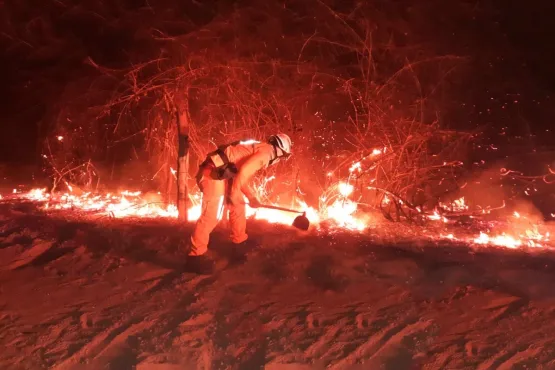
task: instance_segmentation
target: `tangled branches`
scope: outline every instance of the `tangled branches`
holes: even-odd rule
[[[191,27],[188,21],[180,27],[181,33],[163,28],[168,22],[168,13],[152,12],[147,29],[131,21],[145,10],[121,12],[118,22],[135,28],[145,40],[143,47],[131,48],[128,68],[107,67],[90,56],[86,64],[96,72],[66,85],[65,100],[50,135],[64,135],[67,139],[66,154],[59,153],[59,158],[74,159],[68,152],[78,150],[83,162],[112,163],[130,158],[147,162],[144,172],[155,179],[168,196],[174,191],[172,167],[176,156],[176,135],[173,112],[175,105],[186,112],[192,124],[189,131],[193,165],[203,159],[207,151],[224,142],[245,138],[264,139],[268,134],[280,131],[290,133],[295,143],[295,159],[287,174],[283,172],[272,196],[286,198],[302,196],[313,203],[332,185],[347,178],[356,184],[360,202],[383,210],[387,218],[398,219],[408,215],[403,206],[420,206],[435,195],[426,189],[454,178],[461,169],[458,160],[463,154],[468,134],[446,129],[437,110],[437,95],[443,91],[442,83],[448,80],[464,59],[453,55],[437,55],[423,46],[407,47],[409,24],[398,19],[394,29],[386,4],[360,5],[351,9],[330,6],[320,1],[283,3],[269,0],[225,11],[201,27]],[[357,170],[349,170],[358,162]]]
[[[551,184],[555,184],[555,172],[552,168],[548,167],[548,172],[542,175],[532,176],[528,176],[523,173],[519,171],[510,170],[505,168],[501,168],[501,176],[506,177],[511,177],[509,178],[520,180],[526,183],[533,183],[540,180],[544,183],[549,185]]]

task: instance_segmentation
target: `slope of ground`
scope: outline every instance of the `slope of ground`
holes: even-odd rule
[[[295,369],[519,369],[550,369],[555,367],[555,292],[552,287],[555,276],[555,258],[548,252],[533,255],[525,252],[493,249],[472,250],[461,246],[406,243],[379,245],[370,236],[306,234],[267,224],[250,224],[251,236],[261,247],[249,253],[247,262],[231,263],[213,276],[197,276],[180,270],[179,243],[191,231],[168,221],[127,221],[104,219],[88,220],[53,218],[41,213],[33,203],[1,203],[0,209],[0,369]],[[222,260],[228,260],[225,232],[218,231],[212,245]]]

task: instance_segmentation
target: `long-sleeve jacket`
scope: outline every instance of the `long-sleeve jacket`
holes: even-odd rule
[[[226,148],[225,152],[230,162],[235,163],[238,169],[238,172],[233,181],[229,196],[230,200],[233,204],[239,204],[243,203],[243,193],[249,200],[257,198],[249,185],[252,178],[256,172],[267,167],[275,155],[275,149],[272,144],[264,143],[247,144],[242,144]]]

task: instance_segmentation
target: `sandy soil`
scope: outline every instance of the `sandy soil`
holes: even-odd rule
[[[226,267],[212,276],[197,276],[180,270],[179,242],[189,231],[167,221],[134,221],[66,219],[45,216],[30,203],[0,204],[0,369],[323,369],[554,369],[555,361],[555,258],[549,252],[535,253],[488,248],[477,250],[459,246],[415,243],[380,244],[369,236],[300,234],[282,227],[251,223],[251,238],[259,242],[260,248],[249,253],[247,262],[236,263],[228,258],[225,231],[216,232],[212,245]]]

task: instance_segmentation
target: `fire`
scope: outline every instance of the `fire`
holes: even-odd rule
[[[88,213],[101,214],[116,218],[136,217],[143,218],[155,218],[160,217],[177,218],[178,214],[177,207],[172,204],[167,205],[162,202],[159,194],[150,197],[138,191],[125,190],[118,193],[96,194],[86,192],[79,195],[72,193],[73,189],[69,186],[70,192],[61,194],[50,194],[44,189],[33,189],[21,195],[21,197],[32,201],[44,202],[44,210],[70,210]],[[291,224],[298,214],[276,210],[260,208],[254,209],[247,206],[247,217],[279,224]],[[318,225],[322,219],[320,212],[301,201],[297,201],[297,206],[293,209],[297,209],[300,213],[304,212],[312,224]],[[188,210],[188,220],[194,222],[200,217],[202,194],[196,194],[190,197],[193,204]],[[264,186],[274,178],[268,178],[256,189],[261,192]],[[222,196],[220,204],[220,219],[225,216]],[[354,222],[351,215],[349,223]],[[360,225],[356,228],[361,229]]]
[[[136,217],[145,218],[177,218],[178,214],[176,205],[163,203],[159,194],[144,194],[138,191],[125,190],[117,193],[96,194],[85,192],[78,195],[72,193],[72,188],[68,185],[69,193],[59,194],[48,194],[45,189],[33,189],[26,193],[22,193],[15,189],[12,196],[40,202],[44,202],[44,210],[70,210],[96,214],[102,214],[116,218]],[[357,202],[353,200],[354,186],[346,182],[339,182],[328,195],[321,196],[321,205],[319,210],[309,206],[305,202],[298,200],[293,208],[301,212],[305,212],[310,222],[318,228],[323,222],[337,228],[355,231],[365,231],[369,226],[369,222],[360,216]],[[524,215],[515,211],[511,217],[512,223],[507,229],[496,232],[481,231],[477,236],[457,236],[455,232],[440,234],[432,238],[463,242],[475,245],[487,245],[514,249],[523,247],[534,248],[546,248],[550,241],[550,232],[542,232],[540,226],[534,223]],[[247,216],[259,220],[263,220],[270,223],[291,225],[298,214],[262,208],[254,209],[247,206]],[[195,222],[201,215],[202,194],[195,194],[190,197],[193,204],[188,211],[189,222]],[[453,202],[454,204],[441,208],[456,209],[460,211],[469,209],[462,198]],[[447,219],[435,210],[427,219],[447,223]],[[271,177],[262,181],[256,188],[258,192],[264,193],[266,185],[275,179]],[[225,215],[222,197],[220,208],[220,219]]]
[[[478,236],[471,238],[457,238],[452,234],[440,236],[445,239],[457,240],[461,240],[470,244],[483,245],[488,245],[516,249],[521,247],[538,248],[542,248],[547,247],[550,240],[550,232],[541,233],[540,228],[541,225],[534,223],[525,216],[515,210],[512,216],[512,220],[509,220],[509,225],[504,228],[509,229],[500,232],[488,233],[481,231]]]
[[[382,149],[373,149],[372,153],[370,154],[373,156],[377,156],[382,154],[386,152],[387,150],[387,148],[385,147]]]
[[[79,195],[68,193],[51,195],[46,192],[46,189],[33,189],[24,195],[24,198],[35,201],[42,201],[46,202],[45,209],[52,210],[62,210],[67,209],[88,212],[101,213],[118,218],[137,216],[135,217],[177,217],[177,208],[173,205],[169,205],[165,207],[157,203],[149,202],[142,198],[141,192],[123,191],[117,194],[108,193],[103,195],[86,192]]]
[[[474,239],[474,243],[479,244],[490,244],[498,246],[502,246],[513,249],[517,248],[522,245],[522,241],[515,238],[511,236],[503,234],[492,237],[482,232],[481,232],[479,237]]]
[[[466,198],[462,197],[460,198],[455,200],[449,204],[441,203],[440,201],[439,206],[439,207],[444,210],[452,212],[461,212],[466,211],[470,208],[466,204],[465,199]]]
[[[433,211],[435,212],[431,215],[427,215],[428,219],[433,220],[440,220],[446,223],[448,222],[447,218],[444,218],[446,217],[440,215],[437,211]]]
[[[361,171],[361,166],[360,162],[358,162],[354,163],[350,168],[349,171],[352,173],[356,171]]]
[[[341,196],[346,198],[350,195],[351,195],[354,189],[354,187],[350,184],[341,182],[338,186],[338,189]]]
[[[321,206],[319,216],[322,220],[330,222],[341,228],[350,230],[361,231],[365,230],[368,226],[368,222],[357,216],[358,210],[358,203],[350,199],[354,191],[354,186],[346,182],[340,182],[335,186],[330,188],[330,190],[320,197]]]
[[[478,235],[472,235],[462,229],[454,229],[447,216],[467,215],[472,219],[477,215],[490,214],[493,209],[477,207],[473,214],[463,196],[448,203],[439,203],[438,207],[430,214],[424,213],[421,208],[416,209],[425,219],[431,222],[439,221],[442,225],[442,231],[430,237],[437,240],[442,239],[461,242],[477,246],[488,245],[513,249],[522,247],[535,248],[548,248],[550,241],[550,233],[542,230],[541,222],[534,221],[523,212],[514,211],[506,224],[491,222],[479,225],[484,226]],[[145,218],[178,218],[177,206],[164,203],[160,194],[146,193],[126,190],[115,193],[97,194],[89,192],[82,192],[66,183],[69,192],[61,194],[48,194],[45,189],[33,189],[26,193],[14,188],[12,197],[24,198],[31,201],[44,202],[44,210],[70,210],[94,214],[101,214],[116,218],[136,217]],[[295,199],[293,204],[280,206],[293,209],[306,214],[312,225],[319,229],[324,225],[334,228],[360,232],[368,229],[370,224],[368,215],[360,211],[358,202],[355,198],[355,186],[350,182],[357,178],[354,173],[362,171],[361,161],[350,165],[347,181],[341,181],[330,185],[321,197],[318,208],[313,208],[300,199]],[[284,224],[291,225],[298,214],[290,212],[261,208],[254,209],[246,206],[247,217],[275,224]],[[187,210],[190,223],[198,220],[201,214],[202,193],[190,194],[191,207]],[[254,187],[260,199],[270,199],[268,188],[276,178],[272,176],[258,181]],[[382,201],[382,205],[397,201],[400,205],[405,204],[400,200],[392,200],[385,191]],[[226,216],[223,196],[220,202],[220,219]],[[372,155],[380,155],[386,153],[386,148],[373,150]],[[505,203],[500,207],[494,209],[498,210],[506,207]],[[171,173],[175,175],[175,170],[170,168]],[[332,176],[334,172],[329,172],[328,177]]]
[[[332,220],[340,227],[348,229],[361,231],[367,228],[367,226],[364,221],[355,217],[354,215],[357,210],[357,204],[349,199],[344,199],[342,200],[338,200],[330,206],[326,208],[326,213],[325,215],[327,219]]]

